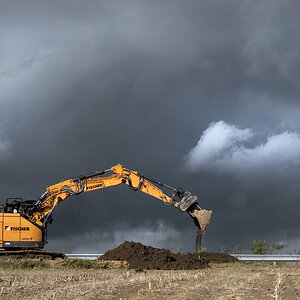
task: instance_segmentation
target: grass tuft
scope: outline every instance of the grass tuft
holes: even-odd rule
[[[43,261],[37,260],[26,260],[28,259],[22,260],[17,260],[11,259],[13,260],[0,260],[0,269],[40,269],[49,268],[50,266],[49,264]]]
[[[72,258],[68,258],[70,259],[64,259],[61,264],[62,267],[74,269],[89,269],[93,268],[93,264],[90,260],[86,259]]]

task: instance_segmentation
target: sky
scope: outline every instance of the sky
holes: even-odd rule
[[[47,187],[60,181],[97,170],[103,170],[120,163],[149,177],[186,190],[197,196],[201,207],[214,210],[212,220],[204,236],[203,244],[209,251],[234,250],[248,251],[251,241],[259,239],[284,244],[283,251],[294,253],[300,250],[299,228],[300,188],[298,181],[300,173],[300,127],[298,123],[300,115],[300,87],[298,82],[300,71],[299,1],[189,0],[181,1],[177,0],[43,1],[0,1],[0,197],[4,203],[7,197],[22,197],[26,199],[37,199]],[[193,251],[195,244],[195,227],[187,214],[139,192],[133,192],[125,186],[120,186],[70,197],[54,210],[54,222],[49,227],[47,249],[71,252],[101,253],[127,240],[139,241],[145,244],[174,250]]]

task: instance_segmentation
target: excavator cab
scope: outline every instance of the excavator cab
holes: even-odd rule
[[[6,201],[5,205],[1,205],[0,208],[0,212],[9,213],[22,213],[27,212],[27,210],[31,209],[31,208],[33,204],[36,200],[23,200],[23,198],[7,198]]]
[[[5,213],[15,213],[19,212],[20,207],[23,200],[22,198],[8,198],[7,197],[5,207],[4,205],[3,209]]]

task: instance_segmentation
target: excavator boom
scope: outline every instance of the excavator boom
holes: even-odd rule
[[[30,205],[25,206],[20,204],[20,208],[18,212],[19,217],[33,226],[32,231],[45,231],[48,223],[52,221],[52,213],[55,207],[70,196],[75,195],[108,187],[124,184],[134,191],[140,191],[156,198],[162,201],[166,204],[171,205],[178,208],[182,211],[186,211],[194,220],[200,239],[209,222],[212,212],[200,208],[197,202],[197,197],[191,195],[189,191],[184,192],[181,188],[174,188],[160,182],[147,178],[136,171],[129,170],[122,165],[118,164],[107,170],[86,175],[63,181],[48,187],[43,195],[37,200]],[[172,195],[168,195],[161,190],[157,185],[172,190]],[[101,176],[108,172],[113,173],[108,176]],[[38,240],[46,234],[39,234],[40,238],[33,239]],[[2,226],[7,226],[2,221]],[[0,248],[1,246],[1,235],[0,237]]]

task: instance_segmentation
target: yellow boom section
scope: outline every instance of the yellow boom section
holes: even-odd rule
[[[127,184],[132,190],[139,190],[154,197],[159,199],[167,204],[170,204],[176,207],[180,206],[177,202],[167,195],[159,188],[140,175],[138,172],[129,170],[118,164],[110,169],[114,174],[106,177],[100,176],[81,179],[71,179],[58,183],[47,188],[45,196],[43,200],[41,209],[33,213],[30,219],[35,223],[41,226],[44,226],[42,219],[50,215],[55,207],[69,196],[100,189],[107,187],[118,185],[122,183]]]

